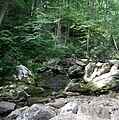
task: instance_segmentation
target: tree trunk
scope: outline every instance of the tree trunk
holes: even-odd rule
[[[61,27],[60,20],[59,18],[57,27],[56,40],[56,44],[61,44]]]
[[[9,1],[6,1],[3,6],[1,10],[0,11],[0,25],[1,25],[5,15],[8,9]]]

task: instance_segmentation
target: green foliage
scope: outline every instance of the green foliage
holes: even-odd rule
[[[55,2],[51,0],[43,2],[43,4],[33,11],[31,9],[32,1],[28,0],[28,2],[24,0],[12,0],[10,3],[9,10],[5,17],[5,18],[0,29],[0,75],[1,79],[6,79],[16,73],[15,67],[19,62],[25,65],[34,71],[35,68],[40,66],[42,62],[48,58],[60,58],[66,56],[71,56],[71,54],[75,54],[77,57],[84,58],[101,60],[108,59],[112,59],[116,58],[119,59],[119,55],[118,51],[119,47],[119,33],[118,35],[119,27],[119,2],[116,0],[109,0],[107,4],[106,1],[100,1],[91,2],[89,5],[87,1],[80,0],[64,1],[64,3],[60,1],[55,1]],[[62,33],[61,34],[60,44],[57,44],[57,31]],[[0,9],[5,2],[1,0],[0,3]],[[58,28],[59,24],[61,27],[61,32]],[[32,11],[34,13],[32,17],[30,15]]]

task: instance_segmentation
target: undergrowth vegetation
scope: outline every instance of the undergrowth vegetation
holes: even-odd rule
[[[80,1],[76,0],[68,1],[70,0],[62,1],[56,1],[54,2],[51,0],[40,3],[36,6],[29,1],[25,2],[20,0],[16,2],[13,0],[10,4],[11,7],[7,13],[1,25],[0,32],[0,74],[1,80],[7,78],[16,73],[15,66],[20,63],[25,65],[33,70],[36,66],[40,66],[43,61],[50,58],[55,58],[70,57],[74,53],[76,57],[83,58],[99,60],[115,59],[119,59],[119,33],[118,35],[119,27],[119,4],[118,0],[110,0],[107,2],[106,0],[91,2],[90,0],[86,1]],[[1,9],[5,2],[2,0],[0,4]],[[33,8],[31,11],[31,7]]]

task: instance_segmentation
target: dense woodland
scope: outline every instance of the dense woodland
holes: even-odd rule
[[[42,66],[42,62],[50,58],[59,58],[70,57],[73,55],[78,58],[85,58],[95,60],[119,59],[119,1],[117,0],[0,0],[0,80],[15,80],[11,76],[16,73],[15,66],[21,63],[26,66],[33,71],[34,75],[35,73],[34,68]]]

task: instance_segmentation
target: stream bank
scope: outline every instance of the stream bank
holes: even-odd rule
[[[119,69],[119,60],[99,61],[94,61],[85,59],[71,58],[66,58],[62,60],[58,59],[51,59],[44,62],[42,68],[36,68],[37,74],[37,78],[34,78],[31,71],[23,65],[17,66],[19,68],[19,72],[18,76],[15,75],[17,82],[12,84],[6,85],[0,87],[0,113],[1,119],[6,120],[50,120],[48,119],[55,120],[61,120],[63,116],[67,120],[68,120],[69,115],[72,120],[78,120],[84,118],[87,120],[118,120],[118,113],[119,115],[118,104],[119,96],[118,91]],[[37,111],[35,115],[35,110]]]

